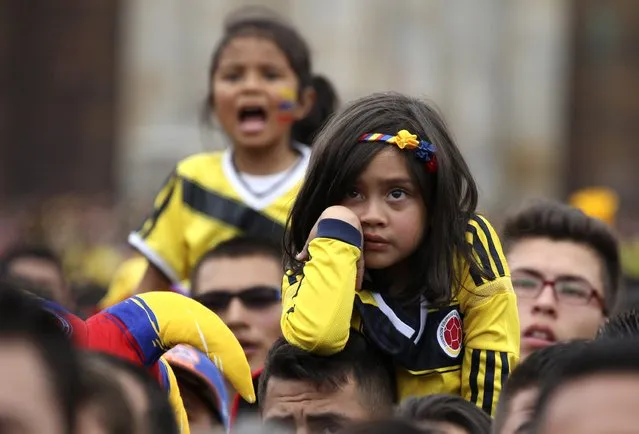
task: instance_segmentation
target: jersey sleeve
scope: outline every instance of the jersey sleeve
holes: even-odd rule
[[[182,184],[180,176],[175,170],[169,177],[156,197],[151,215],[145,220],[140,229],[130,234],[129,239],[130,245],[138,250],[151,263],[156,267],[173,283],[178,283],[187,278],[187,247],[184,236],[183,206],[182,193]]]
[[[317,237],[309,243],[309,260],[305,263],[301,274],[295,275],[288,270],[283,280],[283,308],[281,320],[281,326],[284,337],[290,343],[307,351],[322,355],[331,355],[343,350],[349,338],[357,274],[357,262],[361,254],[361,235],[358,229],[340,220],[326,219],[319,222]]]
[[[462,396],[477,405],[489,414],[493,415],[502,388],[519,357],[520,335],[520,327],[515,294],[511,283],[510,274],[499,240],[494,230],[483,217],[475,216],[469,223],[467,239],[473,248],[473,253],[484,273],[478,273],[467,267],[464,285],[458,295],[463,318],[464,352],[462,366]]]

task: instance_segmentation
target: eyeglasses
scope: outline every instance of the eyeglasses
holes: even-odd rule
[[[513,287],[518,297],[522,298],[531,299],[538,298],[547,285],[552,288],[556,299],[559,303],[574,305],[587,305],[594,298],[604,311],[605,309],[605,302],[602,296],[586,281],[582,279],[573,277],[560,277],[555,280],[546,280],[539,276],[528,274],[520,274],[514,273],[511,277]]]
[[[210,291],[195,297],[195,299],[206,307],[215,312],[222,312],[226,310],[233,299],[238,298],[245,307],[250,309],[257,310],[266,308],[278,303],[281,299],[280,289],[276,287],[264,286],[255,286],[239,291]]]

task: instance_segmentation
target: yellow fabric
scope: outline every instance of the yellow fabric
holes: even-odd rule
[[[255,402],[255,394],[249,365],[241,346],[233,334],[219,317],[202,305],[187,297],[171,292],[147,292],[129,300],[138,305],[144,312],[152,312],[156,321],[151,318],[149,322],[155,330],[158,339],[154,343],[155,347],[167,350],[179,344],[186,344],[194,347],[207,355],[239,394],[248,402]]]
[[[463,357],[461,365],[442,366],[413,372],[397,367],[398,393],[401,398],[441,393],[458,394],[490,412],[494,411],[504,380],[518,361],[520,331],[516,300],[506,262],[498,237],[488,222],[478,215],[469,222],[467,238],[483,268],[495,276],[491,279],[471,276],[469,264],[465,264],[462,273],[463,287],[451,301],[450,306],[457,306],[462,315]],[[336,239],[316,238],[309,243],[310,260],[305,264],[302,275],[294,275],[288,270],[283,280],[283,311],[281,322],[284,337],[291,343],[309,351],[324,355],[334,354],[345,347],[351,328],[367,333],[367,328],[353,307],[356,296],[366,305],[377,306],[372,293],[366,290],[356,293],[356,264],[361,252],[357,247]],[[438,346],[435,334],[420,339],[420,344]],[[429,309],[429,316],[439,310]]]
[[[114,273],[122,259],[121,255],[113,246],[103,245],[87,246],[79,243],[65,248],[63,256],[63,261],[66,275],[71,282],[82,283],[89,282],[104,286],[108,285]]]
[[[150,261],[166,274],[175,283],[188,279],[190,271],[201,255],[221,242],[242,234],[241,230],[237,226],[205,214],[189,205],[189,201],[200,201],[200,205],[207,206],[207,195],[211,194],[247,207],[225,174],[223,168],[223,153],[208,153],[193,156],[180,162],[156,198],[154,211],[137,232],[131,236],[140,238],[138,243],[131,243]],[[261,215],[283,227],[301,182],[301,176],[300,181],[292,188],[265,207],[257,210]],[[198,189],[198,196],[184,194],[184,185]]]
[[[124,261],[120,266],[114,276],[108,289],[107,293],[98,304],[99,309],[105,309],[118,303],[132,296],[139,284],[145,272],[149,262],[142,256],[135,256]]]
[[[169,381],[169,401],[174,410],[174,413],[179,431],[182,434],[190,434],[190,429],[188,421],[188,418],[184,404],[180,394],[179,388],[176,377],[169,363],[162,357],[159,362],[165,367],[167,372]]]

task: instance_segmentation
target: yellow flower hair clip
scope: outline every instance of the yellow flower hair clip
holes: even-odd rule
[[[378,133],[364,134],[359,138],[358,142],[382,142],[394,144],[401,149],[413,150],[418,159],[426,163],[427,170],[432,173],[436,172],[437,168],[436,156],[435,155],[436,149],[435,145],[424,140],[420,140],[416,135],[412,134],[406,130],[401,130],[395,135],[382,134]]]
[[[416,135],[410,133],[406,130],[402,130],[397,133],[397,135],[392,137],[385,142],[389,143],[393,143],[397,145],[401,149],[414,149],[418,147],[419,143]]]

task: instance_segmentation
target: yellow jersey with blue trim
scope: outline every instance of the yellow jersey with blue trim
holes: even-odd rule
[[[280,244],[283,235],[286,219],[301,185],[310,157],[310,148],[303,145],[294,144],[300,155],[300,160],[282,175],[282,180],[269,191],[258,196],[248,188],[242,177],[235,169],[230,151],[198,154],[179,162],[155,199],[154,209],[139,229],[130,234],[128,242],[175,284],[188,278],[190,271],[205,252],[224,241],[240,235],[246,235],[269,239]]]
[[[468,223],[466,237],[483,272],[478,272],[465,263],[462,271],[462,286],[445,307],[431,307],[424,298],[409,308],[387,296],[385,292],[365,279],[361,291],[356,291],[357,262],[361,254],[361,235],[357,229],[341,220],[326,219],[319,222],[317,237],[309,243],[309,259],[300,272],[287,271],[283,281],[283,309],[281,324],[284,337],[292,344],[314,353],[328,355],[342,351],[353,329],[363,333],[373,344],[392,357],[396,367],[399,398],[444,393],[459,395],[479,406],[489,414],[493,414],[503,385],[519,359],[520,331],[516,300],[507,263],[496,232],[484,217],[476,215]]]

